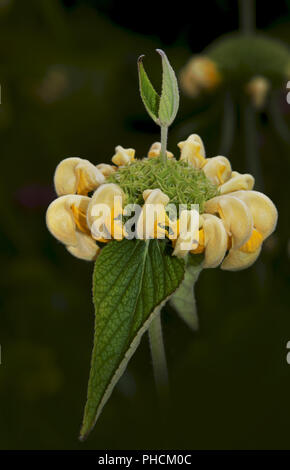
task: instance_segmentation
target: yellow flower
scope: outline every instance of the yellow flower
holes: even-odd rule
[[[237,172],[233,171],[231,175],[231,178],[227,181],[219,186],[220,195],[221,194],[225,194],[240,190],[251,190],[254,186],[255,181],[252,175],[248,174],[241,174]]]
[[[205,151],[203,143],[200,137],[196,134],[192,134],[184,141],[178,143],[178,146],[181,150],[180,160],[185,161],[192,165],[193,167],[198,168],[202,168],[206,161],[205,156]]]
[[[250,237],[253,229],[253,222],[251,214],[244,202],[234,196],[236,192],[231,195],[226,195],[218,196],[207,201],[204,206],[205,213],[209,213],[214,215],[218,215],[222,220],[226,230],[232,241],[232,247],[236,249],[241,247]]]
[[[103,163],[96,165],[96,168],[102,173],[104,177],[106,177],[114,173],[117,169],[117,167],[116,166]]]
[[[72,194],[87,195],[89,192],[94,190],[105,181],[103,174],[91,163],[87,160],[79,158],[68,158],[61,161],[55,170],[54,181],[55,189],[58,196]]]
[[[241,174],[232,170],[229,160],[222,156],[207,158],[202,140],[197,134],[191,134],[186,140],[178,144],[181,150],[180,160],[204,172],[205,177],[218,188],[219,195],[204,202],[204,213],[200,215],[198,226],[195,218],[199,215],[195,210],[182,210],[178,219],[178,207],[171,207],[168,196],[159,188],[143,190],[144,204],[137,218],[135,234],[139,239],[162,238],[166,237],[171,241],[174,256],[185,257],[189,251],[193,254],[204,253],[203,267],[212,268],[221,265],[221,269],[230,270],[243,269],[251,265],[258,257],[264,240],[274,231],[278,217],[276,207],[268,197],[263,194],[253,190],[254,178],[249,174]],[[114,183],[105,183],[106,178],[118,171],[118,166],[130,165],[134,160],[135,150],[117,146],[113,161],[117,166],[102,164],[95,166],[86,160],[78,158],[69,158],[62,161],[58,166],[55,173],[55,188],[60,197],[49,206],[46,217],[48,227],[52,234],[65,245],[69,252],[82,259],[90,260],[95,259],[100,249],[94,241],[107,242],[113,238],[119,240],[130,236],[123,224],[123,217],[129,216],[132,212],[123,210],[125,195],[119,185]],[[159,157],[161,148],[160,142],[155,142],[149,149],[146,165],[150,165],[149,159]],[[167,152],[167,158],[174,158],[172,153]],[[87,194],[94,190],[93,196],[87,198]],[[112,179],[118,182],[118,177]]]
[[[277,222],[278,215],[276,207],[270,199],[262,193],[255,191],[237,191],[232,194],[245,203],[253,221],[253,228],[250,236],[242,246],[238,249],[231,248],[228,253],[221,266],[222,269],[231,270],[237,270],[246,268],[253,264],[258,257],[260,253],[263,241],[270,236],[275,229]]]
[[[210,59],[204,56],[199,56],[191,58],[188,63],[182,70],[180,74],[180,83],[182,88],[185,93],[192,97],[196,97],[202,90],[213,90],[220,84],[221,80],[221,75],[218,69],[216,64]]]
[[[204,252],[204,259],[203,268],[214,268],[218,266],[222,261],[226,253],[227,248],[228,244],[228,237],[222,220],[214,215],[208,214],[204,214],[200,217],[201,221],[201,228],[199,231],[199,244],[197,248],[191,251],[191,253],[195,254]]]
[[[103,242],[107,242],[112,238],[120,240],[124,237],[124,232],[122,220],[123,208],[122,210],[123,202],[123,192],[119,186],[113,183],[101,185],[95,192],[89,202],[87,213],[87,222],[91,231],[92,237],[96,240]]]
[[[160,156],[161,148],[161,144],[160,142],[156,142],[152,144],[148,152],[148,158],[155,158]],[[167,158],[173,158],[174,156],[172,152],[166,151],[166,154]]]
[[[123,166],[129,164],[134,161],[135,151],[135,150],[131,148],[125,149],[121,146],[117,146],[115,149],[116,154],[112,157],[112,161],[115,165],[119,166]]]
[[[90,198],[79,195],[65,195],[58,198],[51,203],[47,210],[46,217],[47,226],[52,235],[65,245],[69,252],[80,259],[91,260],[95,259],[100,249],[96,244],[92,238],[86,220],[86,214]]]
[[[231,165],[229,161],[226,157],[221,156],[217,156],[212,158],[206,159],[205,163],[202,168],[202,169],[206,176],[212,183],[217,185],[221,185],[227,181],[228,181],[232,174]]]
[[[253,106],[258,109],[264,108],[263,107],[266,101],[267,96],[269,92],[271,85],[270,81],[266,77],[260,76],[254,76],[247,84],[245,89],[246,93],[250,96]]]
[[[179,222],[179,235],[176,241],[175,246],[173,253],[174,256],[183,257],[187,255],[189,251],[196,249],[198,247],[199,227],[199,213],[195,210],[185,210],[187,209],[181,211]]]
[[[143,239],[154,238],[163,238],[167,233],[166,226],[168,219],[165,208],[169,201],[169,197],[163,193],[160,189],[154,189],[152,190],[146,190],[143,192],[143,196],[145,203],[139,216],[137,223],[137,238]]]

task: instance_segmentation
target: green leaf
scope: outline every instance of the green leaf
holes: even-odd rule
[[[159,110],[158,114],[161,125],[168,127],[172,123],[176,116],[178,110],[179,104],[179,96],[178,85],[175,73],[170,64],[165,53],[161,50],[157,48],[157,52],[161,55],[162,61],[163,74],[162,83],[162,91],[160,101]]]
[[[189,255],[184,277],[183,281],[177,290],[173,295],[170,300],[170,305],[174,307],[178,314],[185,323],[194,331],[198,330],[198,320],[195,297],[194,292],[194,287],[202,268],[203,255]]]
[[[95,332],[87,399],[80,439],[84,440],[93,427],[113,389],[126,367],[137,347],[143,334],[147,329],[161,307],[182,282],[184,274],[184,261],[172,256],[165,240],[129,240],[125,239],[121,241],[112,241],[102,250],[96,261],[93,279],[93,294],[95,309]]]
[[[156,123],[160,125],[160,122],[158,118],[158,114],[160,101],[160,97],[159,96],[152,85],[145,70],[142,62],[144,55],[139,57],[138,62],[139,84],[141,97],[145,107],[147,111],[150,116]]]

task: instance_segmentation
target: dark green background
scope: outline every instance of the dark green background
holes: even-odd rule
[[[145,52],[147,69],[157,84],[160,76],[160,61],[153,49],[164,48],[177,73],[193,53],[198,53],[215,38],[238,27],[237,2],[220,0],[195,3],[190,11],[187,1],[174,5],[149,1],[144,4],[112,1],[75,1],[31,0],[23,2],[2,0],[0,4],[0,75],[1,91],[0,122],[1,182],[0,213],[1,289],[0,339],[2,363],[0,367],[0,449],[79,449],[186,448],[194,449],[225,448],[290,448],[289,427],[290,366],[286,361],[286,344],[290,337],[289,288],[287,243],[289,235],[289,145],[277,134],[267,113],[262,113],[258,129],[259,154],[265,191],[277,205],[280,217],[277,231],[265,244],[261,257],[254,267],[238,273],[223,272],[219,269],[203,271],[196,288],[200,331],[193,335],[170,308],[163,313],[173,404],[166,418],[160,416],[155,394],[147,336],[143,339],[123,378],[115,390],[90,438],[82,445],[77,439],[85,401],[93,334],[93,307],[91,301],[91,278],[93,266],[72,257],[48,232],[45,225],[45,211],[54,194],[52,180],[55,167],[60,160],[69,156],[85,157],[95,163],[110,161],[116,145],[136,148],[138,157],[144,156],[151,143],[158,140],[158,129],[147,116],[138,94],[136,58]],[[193,132],[200,132],[211,157],[219,150],[222,116],[222,97],[214,95],[196,103],[182,95],[178,118],[169,135],[169,149],[175,151],[177,142]],[[290,20],[289,1],[266,2],[257,1],[258,28],[288,43]],[[230,156],[234,169],[245,172],[244,137],[238,106],[236,137]],[[281,113],[290,130],[290,106],[286,102],[286,81],[278,96]]]

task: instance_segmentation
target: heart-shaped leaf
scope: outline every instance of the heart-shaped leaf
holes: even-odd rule
[[[143,334],[147,329],[160,308],[179,286],[183,279],[184,273],[184,261],[172,256],[165,240],[129,240],[125,239],[121,241],[112,241],[102,250],[96,261],[93,279],[93,293],[95,309],[95,332],[87,399],[80,439],[84,439],[92,429],[113,389],[126,367],[137,347]]]

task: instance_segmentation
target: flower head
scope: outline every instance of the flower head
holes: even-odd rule
[[[232,170],[229,160],[224,155],[207,158],[202,140],[197,134],[191,134],[187,139],[179,143],[180,158],[176,159],[171,152],[167,152],[168,161],[165,165],[160,156],[161,144],[157,141],[150,147],[147,158],[135,160],[135,150],[117,146],[113,161],[116,166],[102,163],[95,166],[86,160],[74,158],[64,160],[58,166],[55,173],[55,186],[59,197],[49,207],[47,213],[47,225],[52,234],[65,245],[72,254],[83,259],[94,259],[101,248],[97,244],[108,243],[111,239],[120,240],[129,235],[125,226],[128,215],[126,204],[141,205],[134,222],[136,237],[141,239],[160,238],[167,238],[172,247],[172,256],[186,257],[188,253],[204,255],[203,267],[212,268],[219,265],[226,270],[236,270],[248,267],[258,258],[264,240],[274,231],[277,221],[277,211],[271,200],[263,194],[253,190],[254,178],[248,174],[241,174]],[[199,205],[200,218],[198,222],[198,213],[194,204]],[[94,191],[91,197],[86,196],[90,191]],[[178,204],[183,208],[178,212]]]

